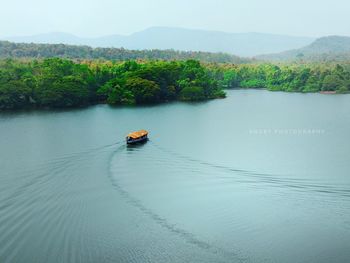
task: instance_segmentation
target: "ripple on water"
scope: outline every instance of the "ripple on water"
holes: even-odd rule
[[[225,262],[254,262],[256,258],[249,253],[249,242],[254,235],[260,235],[273,240],[274,236],[269,230],[269,224],[276,225],[276,220],[271,214],[273,207],[263,207],[252,203],[261,204],[268,199],[271,203],[283,201],[289,208],[297,202],[314,202],[309,212],[323,205],[329,210],[330,206],[327,202],[337,201],[340,196],[348,201],[350,190],[343,186],[325,185],[320,182],[273,174],[267,174],[216,164],[186,156],[161,147],[154,141],[139,147],[127,147],[120,142],[82,152],[71,154],[50,160],[28,171],[14,171],[15,179],[11,180],[10,174],[1,178],[2,188],[6,191],[1,195],[0,214],[0,258],[8,262],[22,262],[21,255],[33,238],[37,241],[30,248],[41,253],[30,254],[29,262],[46,262],[53,258],[63,262],[93,262],[97,260],[112,261],[118,256],[122,261],[135,262],[150,261],[155,258],[173,257],[167,248],[160,248],[156,232],[153,240],[148,238],[148,255],[140,248],[130,247],[121,242],[116,248],[113,231],[95,234],[91,226],[95,226],[91,218],[91,203],[103,195],[108,185],[99,186],[106,180],[129,206],[136,209],[166,232],[192,247],[210,254],[218,261]],[[100,159],[105,162],[106,156],[110,156],[109,178],[103,173],[83,173],[94,167],[94,162]],[[350,210],[345,204],[342,211],[339,206],[334,208],[335,214],[344,222],[348,218],[343,215]],[[257,212],[262,219],[252,220]],[[94,192],[94,198],[89,197],[89,191]],[[254,248],[258,249],[262,244],[255,243]],[[113,230],[113,223],[106,229]],[[265,260],[262,253],[259,260]],[[107,206],[112,207],[113,199]],[[163,245],[171,247],[171,243]]]
[[[36,239],[38,251],[43,251],[43,254],[37,252],[37,256],[44,257],[48,259],[53,257],[58,259],[65,255],[72,257],[61,260],[65,262],[76,262],[77,256],[79,256],[78,250],[73,253],[72,249],[78,249],[77,245],[80,239],[79,232],[84,219],[85,221],[84,210],[86,207],[86,202],[81,200],[79,195],[76,191],[76,186],[84,183],[85,178],[76,170],[88,169],[91,158],[96,158],[116,143],[78,153],[71,154],[58,158],[50,160],[46,163],[39,165],[33,169],[27,171],[18,169],[13,172],[14,177],[11,181],[11,175],[4,176],[0,180],[6,190],[1,196],[0,211],[0,230],[1,234],[0,243],[0,259],[4,259],[7,262],[21,262],[21,251],[25,250],[32,238],[34,234],[42,239]],[[31,255],[34,257],[28,262],[44,262],[41,257],[40,261],[35,255]]]

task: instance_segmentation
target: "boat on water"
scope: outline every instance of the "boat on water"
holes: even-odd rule
[[[148,140],[148,131],[144,130],[140,130],[140,131],[133,132],[128,134],[126,137],[126,143],[129,144],[133,144],[145,142]]]
[[[320,91],[321,94],[328,94],[326,95],[333,94],[337,94],[337,92],[335,91]]]

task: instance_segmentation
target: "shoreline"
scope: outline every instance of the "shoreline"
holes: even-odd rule
[[[105,101],[97,102],[89,104],[79,105],[81,106],[61,107],[33,107],[18,109],[0,109],[0,114],[23,113],[40,111],[41,112],[52,112],[71,111],[89,108],[93,106],[106,105],[113,108],[143,108],[141,107],[164,105],[174,103],[185,103],[189,104],[196,103],[203,103],[215,100],[226,99],[227,97],[221,97],[202,100],[196,100],[192,101],[186,100],[176,100],[168,101],[157,103],[139,104],[131,105],[117,105],[109,104]],[[233,88],[231,89],[224,89],[225,93],[227,91],[262,91],[273,92],[271,93],[277,92],[289,94],[310,94],[333,95],[349,95],[350,93],[338,93],[335,91],[328,91],[306,92],[308,93],[300,92],[289,92],[281,90],[280,91],[276,90],[270,90],[266,88]]]

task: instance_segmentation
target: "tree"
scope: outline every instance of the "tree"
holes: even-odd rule
[[[334,91],[341,87],[342,85],[342,81],[339,77],[338,75],[327,75],[323,81],[322,91]]]
[[[20,109],[25,108],[30,106],[30,103],[29,98],[31,94],[31,89],[24,83],[20,81],[12,80],[5,83],[0,83],[0,109]]]
[[[135,100],[134,95],[131,91],[126,89],[123,85],[123,81],[122,81],[118,79],[112,79],[103,86],[98,90],[98,95],[102,96],[103,100],[106,100],[108,104],[119,105],[131,105],[135,104]]]
[[[188,86],[188,87],[183,88],[181,92],[180,98],[185,101],[195,101],[204,100],[205,98],[204,89],[201,87],[192,86]]]
[[[131,91],[135,99],[135,102],[139,104],[148,103],[152,103],[159,102],[160,96],[160,87],[153,81],[148,80],[137,77],[133,77],[126,80],[125,86],[126,90]]]

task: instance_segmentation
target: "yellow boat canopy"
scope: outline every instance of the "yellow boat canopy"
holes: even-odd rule
[[[143,136],[149,135],[147,134],[149,133],[145,130],[142,130],[134,132],[128,134],[127,137],[129,137],[133,139],[137,139]]]

